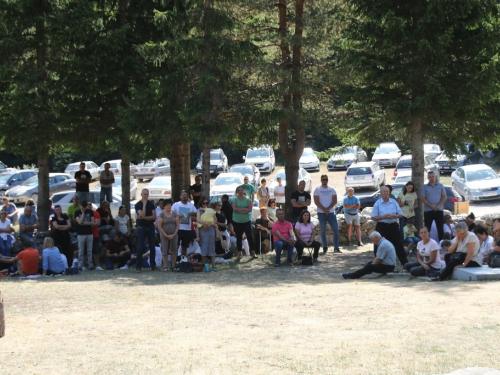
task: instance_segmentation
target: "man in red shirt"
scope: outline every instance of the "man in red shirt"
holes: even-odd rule
[[[278,220],[273,224],[272,229],[276,254],[276,258],[274,266],[279,268],[280,264],[281,253],[283,249],[288,249],[287,265],[292,267],[293,263],[292,256],[293,258],[293,250],[296,242],[294,236],[293,228],[292,224],[284,219],[285,213],[281,208],[276,211],[276,215]]]
[[[18,254],[14,259],[14,263],[16,263],[18,270],[19,275],[22,276],[34,275],[38,273],[39,263],[39,250],[29,247],[18,253]]]

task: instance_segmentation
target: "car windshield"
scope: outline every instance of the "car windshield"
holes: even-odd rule
[[[38,185],[38,176],[32,176],[23,183],[21,184],[24,186],[34,186]]]
[[[227,176],[228,177],[218,177],[215,181],[214,186],[231,185],[238,184],[242,184],[242,182],[239,178],[235,177],[231,177]]]
[[[438,145],[429,144],[425,144],[427,145],[424,145],[424,152],[429,152],[438,151],[439,153],[440,149]]]
[[[344,150],[343,150],[341,154],[343,155],[354,154],[355,154],[355,149],[353,147],[349,147]]]
[[[397,152],[397,149],[394,147],[389,146],[386,146],[382,147],[377,147],[375,151],[375,154],[380,154],[393,153]]]
[[[398,176],[397,178],[396,176],[395,182],[398,183],[405,183],[409,181],[411,181],[411,176]]]
[[[413,159],[403,159],[399,161],[397,165],[397,168],[411,168],[412,160]]]
[[[355,167],[353,168],[349,168],[347,172],[347,175],[351,176],[362,175],[371,174],[372,172],[370,167]]]
[[[210,153],[210,160],[220,160],[222,159],[220,153],[216,152],[212,153]]]
[[[0,175],[0,183],[6,183],[12,175],[13,174],[7,174],[3,175]]]
[[[313,156],[315,155],[312,149],[310,148],[305,148],[303,151],[302,157],[303,156]]]
[[[74,164],[76,165],[69,165],[66,169],[66,171],[74,171],[79,170],[79,164]]]
[[[238,172],[242,174],[242,175],[253,174],[253,171],[251,167],[247,166],[234,166],[229,170],[232,172]]]
[[[493,170],[489,169],[483,169],[485,170],[471,171],[466,172],[466,180],[469,181],[477,181],[486,180],[497,179],[498,177],[494,172]]]
[[[167,186],[171,185],[171,177],[167,176],[163,177],[157,178],[155,178],[150,182],[149,186]]]
[[[150,161],[146,163],[145,162],[144,167],[153,167],[155,166],[155,162],[154,161]]]
[[[248,150],[247,153],[247,158],[265,158],[269,156],[268,151],[266,150],[261,149],[257,149],[255,150]]]

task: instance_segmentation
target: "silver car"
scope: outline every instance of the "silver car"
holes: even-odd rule
[[[484,164],[478,164],[476,165],[469,165],[460,167],[451,174],[452,186],[466,201],[480,201],[496,199],[500,198],[500,177],[494,172],[492,168]]]
[[[152,179],[146,188],[149,190],[149,199],[155,200],[171,198],[172,196],[171,176],[159,176]]]
[[[408,169],[411,170],[412,166],[412,155],[403,155],[398,161],[394,170],[394,174],[393,179],[395,179],[398,175],[399,171]],[[434,172],[436,175],[438,182],[440,178],[440,168],[438,163],[433,160],[430,156],[424,154],[424,170],[425,174],[428,172]]]
[[[327,170],[332,171],[338,169],[347,169],[352,164],[358,162],[363,162],[367,160],[367,155],[365,151],[358,145],[353,146],[341,149],[340,151],[333,154],[329,159],[327,163]]]
[[[166,158],[162,158],[160,159],[152,160],[148,162],[137,165],[135,169],[134,175],[141,183],[145,179],[152,179],[157,176],[162,176],[170,174],[170,160]]]
[[[243,164],[237,164],[233,165],[230,169],[230,172],[237,172],[241,173],[244,177],[248,177],[249,179],[249,183],[253,185],[256,189],[260,184],[261,177],[259,169],[253,164],[245,163],[241,163]]]
[[[395,166],[402,154],[401,151],[396,144],[392,142],[386,143],[380,143],[373,154],[372,161],[377,162],[381,166]]]
[[[75,195],[75,190],[67,190],[60,192],[56,193],[51,196],[54,205],[60,205],[63,212],[67,212],[68,207],[73,204],[72,200]],[[112,202],[110,202],[110,207],[113,218],[118,214],[119,208],[122,204],[121,196],[114,193],[112,195]],[[100,190],[92,189],[89,192],[89,200],[93,205],[93,209],[96,210],[100,205]],[[132,218],[135,218],[135,210],[133,205],[131,205],[131,210]]]
[[[99,167],[97,164],[92,161],[83,161],[84,164],[85,162],[85,170],[87,170],[91,175],[93,180],[99,179],[100,172]],[[82,162],[76,162],[68,165],[65,170],[64,173],[69,173],[72,177],[80,168],[80,163]]]
[[[33,199],[37,204],[38,198],[38,176],[36,175],[27,180],[22,184],[6,191],[5,196],[11,201],[15,203],[25,203],[29,199]],[[49,173],[49,193],[52,194],[61,191],[71,189],[76,190],[76,181],[71,175],[63,173]]]

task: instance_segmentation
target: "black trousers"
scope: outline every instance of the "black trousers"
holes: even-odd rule
[[[443,228],[444,224],[444,216],[443,211],[424,211],[424,225],[428,228],[429,232],[431,231],[432,223],[434,220],[436,222],[436,226],[437,228],[439,240],[441,241],[443,237],[444,232]]]
[[[454,270],[455,266],[459,265],[463,263],[461,260],[450,260],[450,258],[452,254],[448,253],[449,254],[445,254],[445,258],[446,266],[439,276],[439,279],[443,281],[447,279],[447,278],[451,276]],[[482,267],[477,262],[473,261],[469,261],[467,265],[465,266],[466,268],[473,267]]]
[[[352,278],[359,278],[365,275],[373,273],[373,272],[378,273],[384,273],[391,272],[394,270],[395,266],[386,265],[382,264],[373,264],[372,262],[368,262],[363,268],[356,271],[350,274],[351,279]]]
[[[398,223],[393,223],[389,224],[387,223],[377,222],[376,227],[376,231],[378,231],[383,237],[391,242],[395,248],[396,254],[401,264],[404,266],[408,261],[404,247],[403,243],[400,236],[399,226]],[[376,254],[376,246],[375,248],[375,256]]]
[[[237,248],[238,252],[242,252],[242,241],[243,233],[245,233],[249,245],[250,251],[255,251],[255,246],[252,233],[251,223],[250,221],[243,223],[239,223],[232,221],[234,222],[232,222],[237,241]]]
[[[296,250],[297,250],[298,259],[299,261],[302,257],[304,248],[305,248],[305,243],[299,240],[297,240],[295,246]],[[313,250],[314,248],[313,254],[313,258],[318,260],[319,250],[321,246],[319,242],[317,241],[313,241],[312,244]]]

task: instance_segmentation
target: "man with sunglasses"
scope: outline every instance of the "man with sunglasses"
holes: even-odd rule
[[[192,214],[196,214],[197,210],[196,208],[189,200],[188,192],[185,190],[183,190],[180,196],[181,200],[175,203],[172,207],[172,211],[178,215],[180,224],[178,234],[178,239],[182,249],[181,255],[186,256],[187,249],[194,238],[193,232],[191,228],[192,221],[191,216]]]
[[[323,253],[326,254],[328,250],[328,246],[326,232],[326,225],[328,221],[333,233],[334,253],[341,253],[339,246],[339,229],[334,207],[337,202],[337,195],[336,190],[332,187],[328,186],[328,175],[321,175],[321,186],[317,187],[314,192],[314,201],[317,207],[318,220],[320,224],[321,240],[323,248]]]
[[[242,187],[244,189],[245,193],[245,195],[251,199],[252,201],[253,202],[255,198],[255,194],[256,192],[255,188],[251,183],[250,185],[248,176],[245,176],[244,179],[244,184],[239,186]]]

